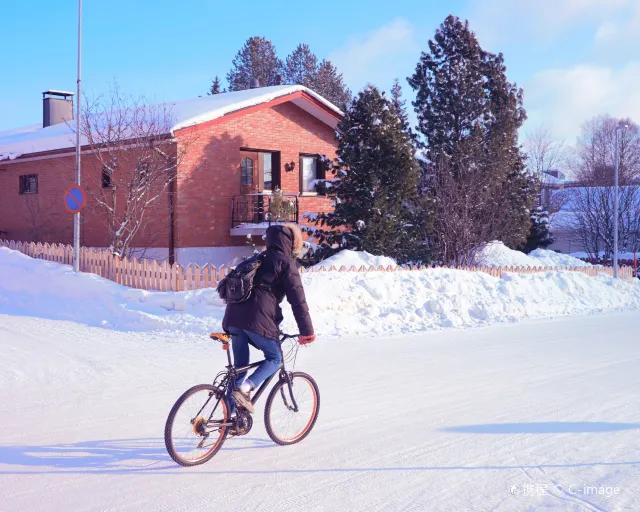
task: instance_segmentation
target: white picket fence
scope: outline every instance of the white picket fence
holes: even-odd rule
[[[130,258],[120,258],[105,250],[81,248],[79,265],[80,271],[95,274],[125,286],[140,289],[162,291],[182,291],[216,287],[218,282],[232,270],[229,265],[218,267],[208,264],[201,267],[196,264],[191,264],[185,267],[179,264],[169,265],[166,261],[162,263],[153,260]],[[324,267],[300,268],[301,273],[332,271],[349,272],[379,272],[422,271],[434,268],[445,268],[473,272],[483,272],[498,278],[505,273],[518,273],[527,274],[560,271],[580,272],[590,276],[605,275],[613,276],[613,269],[609,267],[517,267],[513,266],[503,267],[476,266],[470,267],[430,267],[404,265],[400,266],[378,266]],[[73,249],[70,245],[7,241],[0,240],[0,247],[6,247],[31,257],[68,265],[73,264]],[[619,267],[619,277],[626,279],[633,279],[633,269],[629,267]]]

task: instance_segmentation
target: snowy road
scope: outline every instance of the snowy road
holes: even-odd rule
[[[256,410],[256,425],[248,437],[229,440],[212,462],[190,469],[177,467],[165,452],[162,436],[165,417],[176,398],[190,385],[209,381],[223,362],[223,352],[210,342],[190,335],[175,336],[146,333],[126,334],[65,322],[0,315],[0,511],[83,511],[318,510],[515,511],[556,510],[561,511],[640,510],[640,313],[632,312],[504,325],[464,331],[444,331],[392,338],[321,340],[299,354],[297,368],[309,372],[320,384],[322,403],[318,424],[305,442],[289,447],[274,446],[264,431],[261,406]]]

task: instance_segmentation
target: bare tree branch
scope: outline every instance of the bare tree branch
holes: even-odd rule
[[[129,254],[136,236],[141,233],[161,232],[146,229],[154,220],[154,211],[163,196],[168,196],[170,184],[182,175],[185,156],[194,139],[182,139],[178,145],[171,135],[173,120],[170,108],[165,104],[149,105],[144,98],[125,97],[115,83],[108,95],[89,100],[85,98],[85,106],[80,124],[81,133],[95,158],[98,167],[89,175],[87,188],[94,201],[96,211],[108,229],[111,251],[120,257]]]

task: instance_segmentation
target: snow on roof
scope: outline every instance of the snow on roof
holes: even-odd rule
[[[269,102],[278,98],[300,92],[305,92],[338,116],[343,114],[340,109],[324,98],[306,87],[298,85],[285,85],[251,89],[171,102],[167,103],[173,118],[171,133],[184,128],[210,121],[239,110]],[[44,128],[38,125],[0,132],[0,160],[8,159],[12,160],[22,155],[75,147],[75,127],[62,123]],[[333,128],[337,122],[336,118],[317,106],[298,98],[291,101]],[[81,144],[87,144],[84,139]]]
[[[72,92],[56,90],[48,90],[42,92],[43,96],[45,94],[52,94],[70,96],[74,96],[74,93]]]

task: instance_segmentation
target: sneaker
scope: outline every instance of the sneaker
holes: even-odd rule
[[[232,396],[240,406],[244,407],[248,411],[251,413],[254,413],[254,408],[252,403],[250,399],[250,393],[243,393],[240,389],[235,389],[232,394]]]

